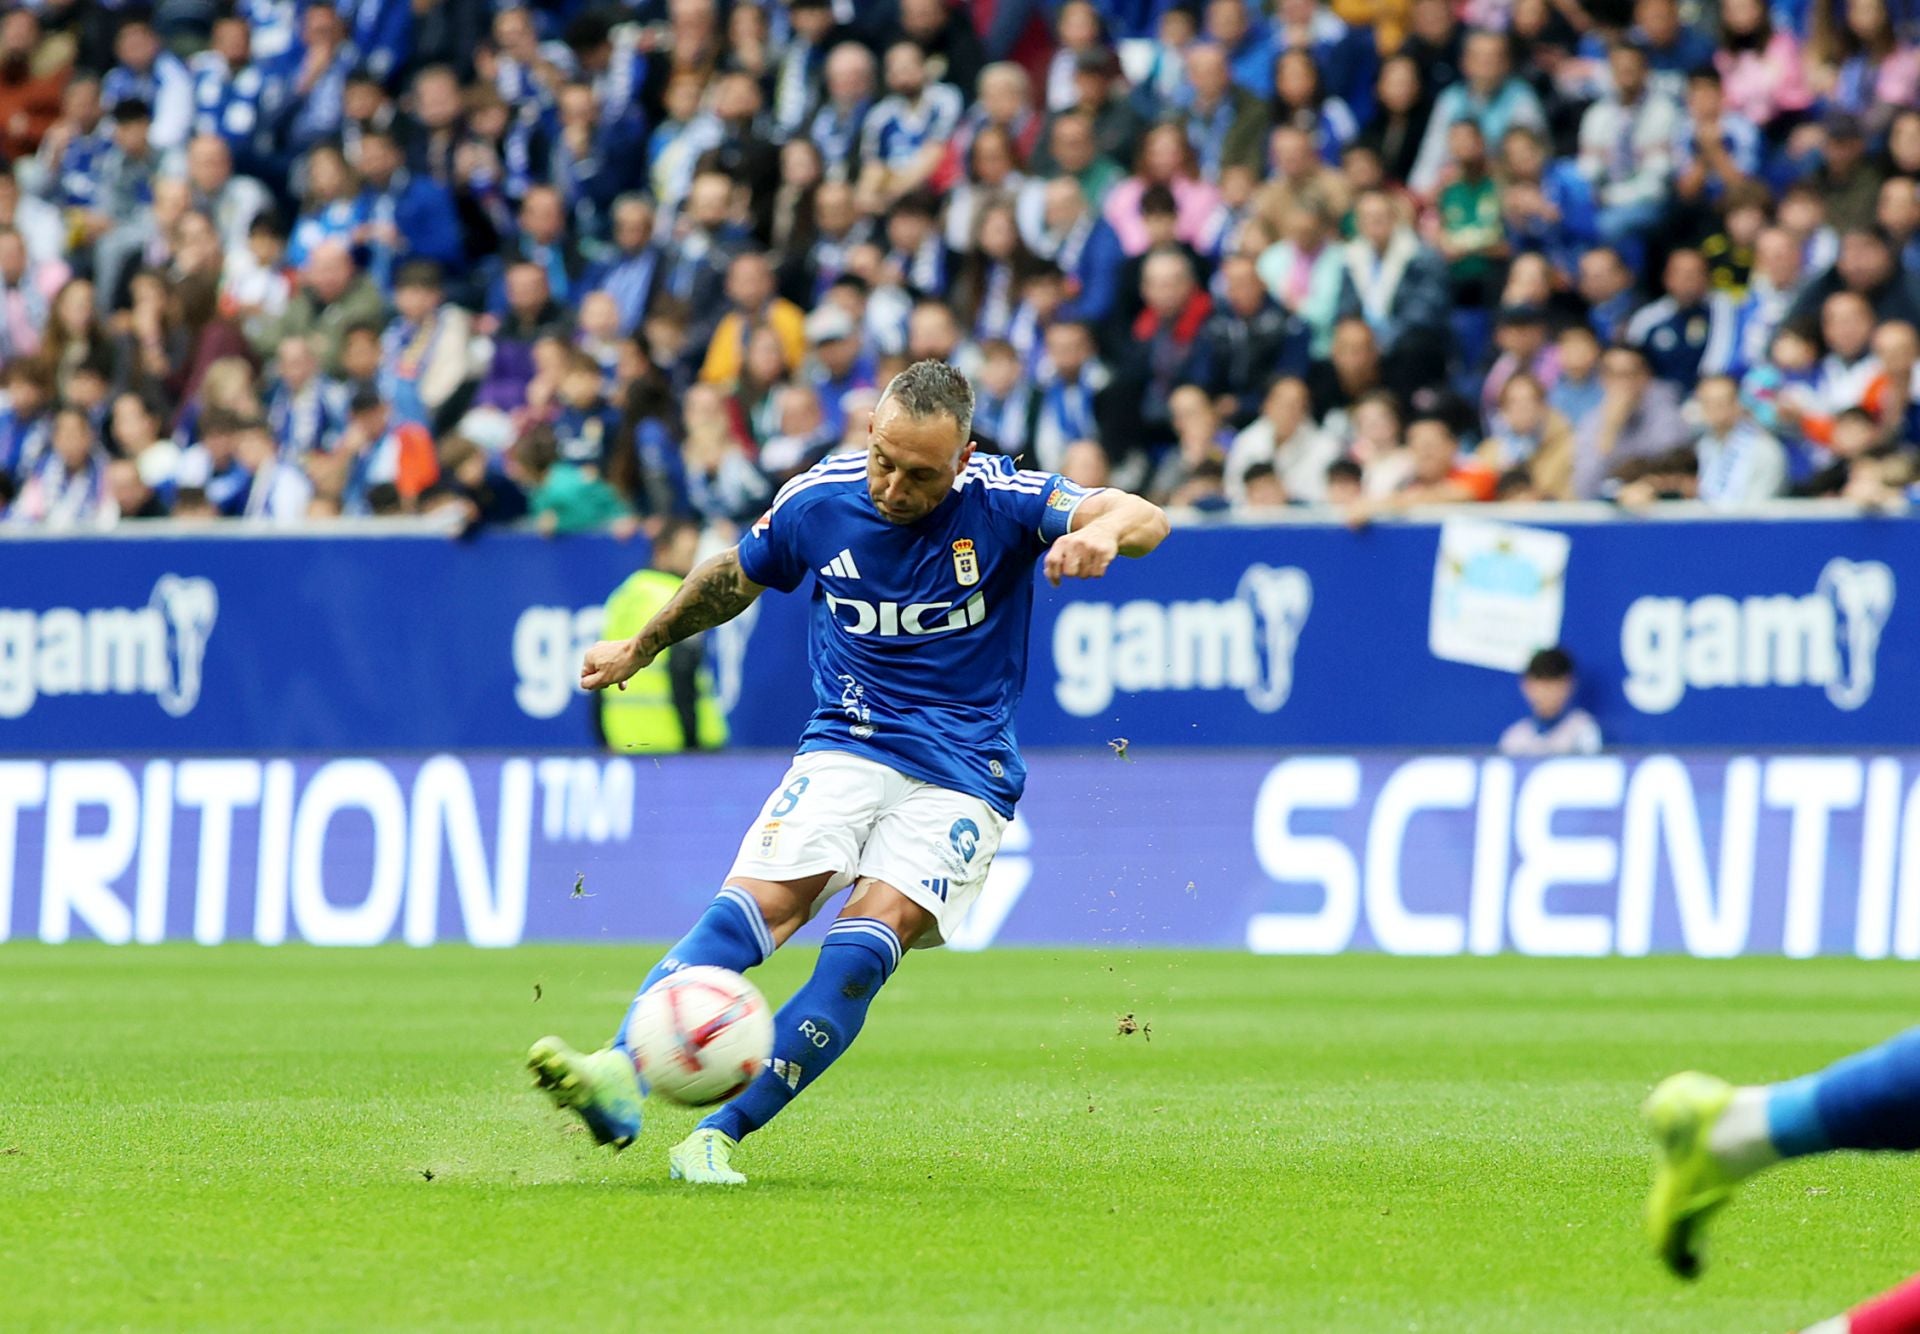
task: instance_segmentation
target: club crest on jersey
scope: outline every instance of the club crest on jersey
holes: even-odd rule
[[[1063,485],[1054,489],[1048,499],[1047,503],[1050,508],[1063,511],[1071,510],[1079,496],[1069,492]]]
[[[777,847],[781,822],[777,820],[770,820],[762,826],[759,844],[761,856],[766,857],[772,856]]]
[[[971,586],[979,583],[980,573],[974,542],[969,539],[959,539],[952,544],[953,561],[956,580],[961,586]]]

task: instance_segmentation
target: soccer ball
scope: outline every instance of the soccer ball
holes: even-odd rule
[[[741,1091],[759,1072],[773,1051],[772,1013],[758,989],[743,976],[721,967],[694,965],[662,978],[642,996],[627,1038],[640,1080],[651,1090],[675,1102],[697,1107],[722,1101]]]

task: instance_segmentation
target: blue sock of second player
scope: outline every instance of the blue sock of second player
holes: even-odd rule
[[[755,900],[738,886],[728,885],[723,888],[694,926],[646,975],[619,1028],[614,1045],[626,1050],[626,1034],[641,996],[664,976],[690,966],[716,966],[742,973],[769,958],[774,951],[774,941]]]
[[[842,1054],[859,1033],[872,1000],[901,960],[900,940],[887,925],[873,918],[842,918],[829,930],[811,978],[780,1010],[775,1019],[775,1042],[771,1064],[739,1096],[701,1121],[700,1127],[718,1129],[737,1141],[770,1121]]]
[[[1768,1135],[1783,1158],[1836,1150],[1920,1150],[1920,1028],[1914,1028],[1872,1049],[1851,1056],[1817,1073],[1770,1088],[1767,1105]]]

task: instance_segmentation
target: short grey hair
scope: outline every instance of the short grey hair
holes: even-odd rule
[[[912,419],[921,420],[939,416],[952,417],[959,426],[962,444],[969,438],[974,406],[974,393],[968,380],[960,371],[943,361],[929,359],[916,362],[890,379],[876,404],[876,408],[895,400]]]

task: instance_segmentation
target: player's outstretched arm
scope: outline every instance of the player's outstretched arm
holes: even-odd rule
[[[1071,532],[1052,543],[1043,566],[1048,580],[1057,587],[1065,578],[1099,578],[1117,556],[1138,557],[1151,553],[1168,535],[1169,523],[1163,509],[1141,497],[1108,488],[1089,495],[1074,512]]]
[[[625,681],[648,665],[669,646],[732,619],[750,605],[764,589],[743,575],[736,547],[731,547],[705,561],[688,576],[665,607],[631,640],[599,641],[587,651],[582,665],[581,688],[594,691],[615,684],[623,689]]]

